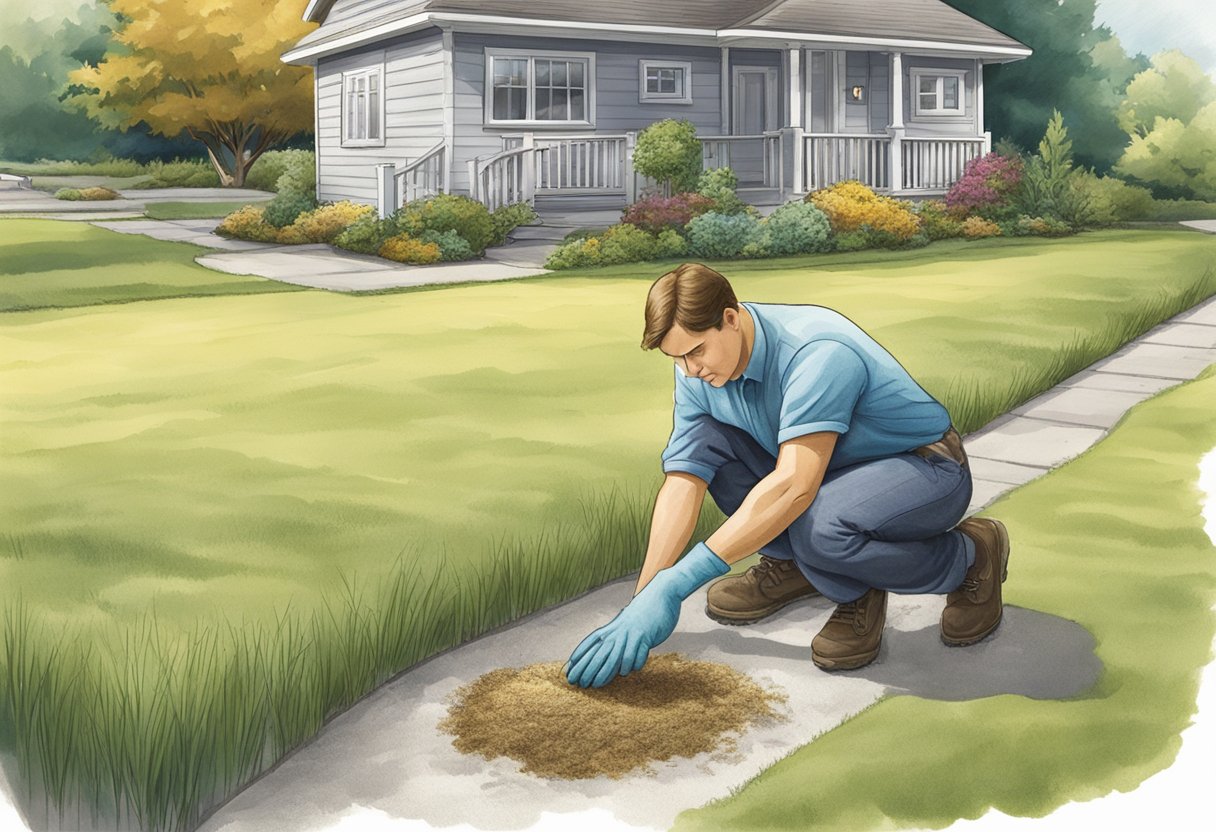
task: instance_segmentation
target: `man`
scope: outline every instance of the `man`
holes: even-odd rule
[[[974,644],[999,625],[1010,545],[1000,521],[970,518],[960,523],[972,495],[971,475],[961,441],[944,407],[923,390],[885,349],[847,318],[822,306],[739,303],[725,277],[700,264],[685,264],[655,281],[647,296],[643,350],[657,347],[676,362],[674,428],[662,458],[666,479],[656,499],[648,548],[633,599],[613,620],[581,641],[565,667],[569,683],[595,688],[644,666],[650,650],[673,632],[682,601],[704,583],[729,571],[729,564],[759,550],[762,560],[744,574],[718,580],[707,593],[707,614],[724,623],[745,624],[765,618],[795,600],[821,594],[838,605],[812,644],[812,660],[825,671],[863,667],[879,654],[888,593],[947,593],[940,638],[953,647]],[[728,520],[676,562],[692,534],[707,489]]]

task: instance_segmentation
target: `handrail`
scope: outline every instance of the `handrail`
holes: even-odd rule
[[[501,151],[468,161],[471,196],[493,210],[505,205],[530,199],[529,184],[525,179],[531,180],[529,173],[534,164],[532,159],[525,161],[521,158],[526,154],[535,154],[537,147],[528,145]],[[493,175],[497,168],[499,176]]]
[[[401,176],[415,170],[433,157],[442,153],[445,149],[446,144],[444,141],[440,141],[413,161],[397,167],[395,171],[395,176]]]

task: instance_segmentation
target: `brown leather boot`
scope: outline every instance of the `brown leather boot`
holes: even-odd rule
[[[859,668],[872,662],[879,653],[887,603],[887,591],[871,589],[860,598],[852,602],[838,605],[829,620],[812,642],[812,659],[817,666],[825,670],[842,670]]]
[[[956,528],[975,542],[975,560],[958,588],[947,595],[947,604],[941,616],[941,639],[949,646],[963,646],[973,644],[981,640],[997,628],[1003,616],[1001,584],[1006,579],[1009,554],[1009,543],[1006,528],[1001,522],[986,518],[966,518]]]
[[[721,623],[735,625],[749,624],[767,617],[796,600],[821,594],[806,579],[793,561],[771,558],[761,555],[760,562],[741,574],[722,578],[713,583],[707,591],[706,614],[712,619]]]

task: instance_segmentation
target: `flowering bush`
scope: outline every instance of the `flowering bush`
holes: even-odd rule
[[[966,162],[962,177],[952,185],[945,197],[945,205],[957,219],[972,215],[986,219],[995,220],[1016,215],[1017,209],[1015,201],[1023,178],[1023,164],[1020,158],[1003,156],[991,152]]]
[[[450,194],[440,194],[426,199],[411,202],[399,209],[389,218],[398,232],[417,238],[425,231],[443,232],[453,230],[466,240],[476,254],[480,255],[495,236],[495,226],[489,211],[485,205],[468,197]]]
[[[911,239],[920,229],[919,221],[906,202],[875,194],[872,190],[856,180],[846,180],[809,194],[806,199],[826,214],[832,229],[837,234],[860,230],[865,226],[872,231],[888,235],[897,240],[905,241]]]
[[[827,251],[832,247],[830,224],[825,214],[815,205],[799,201],[793,201],[779,207],[760,224],[764,244],[758,248],[756,256],[772,255],[776,256]]]
[[[943,201],[939,200],[927,200],[922,202],[917,206],[916,211],[921,223],[922,230],[929,240],[936,240],[960,237],[963,233],[961,220],[951,215]]]
[[[264,222],[264,206],[246,205],[225,217],[215,229],[215,233],[224,237],[260,242],[277,242],[279,229]]]
[[[731,215],[709,212],[693,219],[687,226],[690,252],[696,256],[710,258],[727,258],[739,256],[747,244],[758,240],[760,229],[759,222],[755,217],[748,213]]]
[[[375,211],[371,206],[347,201],[342,201],[338,203],[323,205],[313,210],[302,213],[291,224],[280,231],[278,241],[291,244],[302,243],[330,243],[348,227],[363,217],[371,216]]]
[[[974,239],[1001,235],[1001,229],[996,223],[978,216],[969,216],[962,224],[963,235],[969,239]]]
[[[671,197],[653,196],[639,200],[628,207],[623,213],[622,222],[636,226],[646,231],[657,234],[665,229],[672,228],[681,229],[694,218],[713,209],[715,202],[712,198],[695,193],[682,193]]]
[[[436,262],[441,259],[441,252],[439,246],[434,243],[424,242],[404,234],[399,234],[386,240],[379,250],[379,256],[400,262],[415,264],[427,264]]]

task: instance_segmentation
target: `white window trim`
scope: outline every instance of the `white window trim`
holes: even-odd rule
[[[653,59],[639,59],[639,103],[692,104],[692,63],[688,62]],[[676,94],[647,92],[646,85],[648,71],[653,68],[674,68],[683,70],[684,84],[684,92]]]
[[[342,72],[342,79],[340,121],[341,138],[340,147],[385,147],[386,124],[385,119],[387,98],[384,81],[384,64]],[[378,76],[377,86],[379,94],[379,138],[359,139],[348,138],[348,114],[349,110],[348,95],[350,80],[358,76],[369,76],[373,74]]]
[[[910,88],[912,96],[912,108],[913,116],[918,118],[957,117],[966,115],[966,70],[956,69],[940,69],[924,67],[916,67],[910,70]],[[922,76],[944,77],[949,76],[958,78],[958,107],[954,109],[941,108],[934,110],[922,110],[920,104],[920,80]],[[941,83],[939,83],[937,93],[939,102],[944,101],[944,96]]]
[[[484,47],[485,69],[483,95],[484,124],[488,126],[535,127],[541,128],[548,127],[568,128],[572,127],[594,127],[596,119],[596,54],[592,52],[517,49]],[[586,84],[586,94],[585,103],[587,118],[583,120],[535,120],[535,77],[534,58],[581,60],[586,62],[585,78]],[[529,58],[526,106],[527,118],[521,120],[495,119],[493,115],[493,61],[494,57]]]

